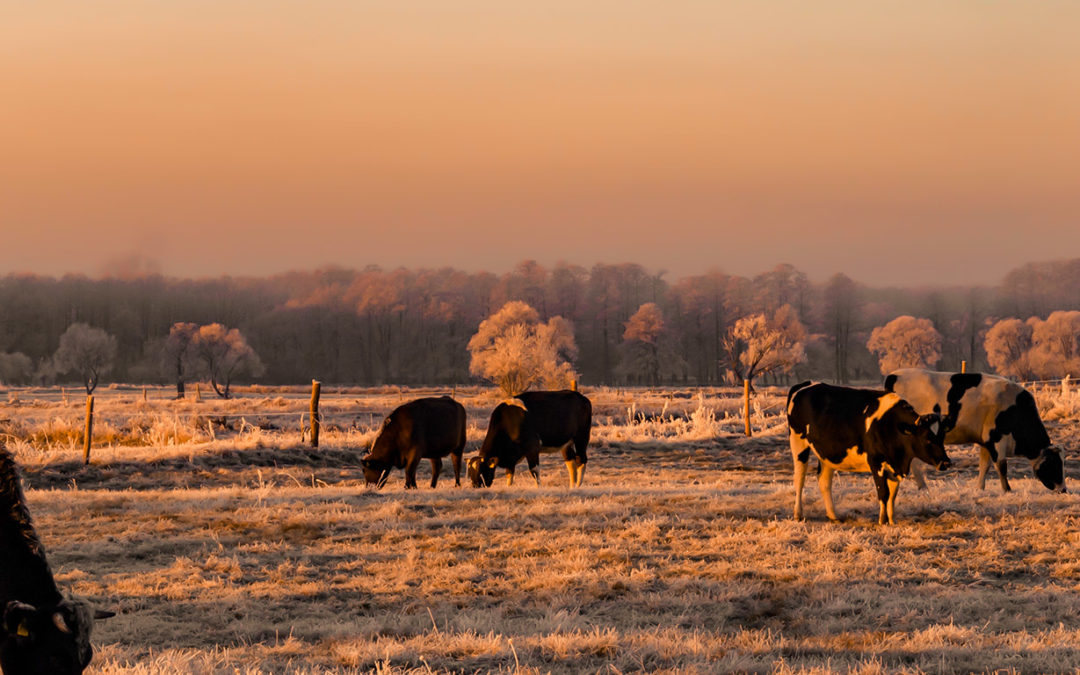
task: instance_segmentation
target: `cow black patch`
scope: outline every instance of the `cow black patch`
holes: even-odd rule
[[[946,396],[948,407],[945,418],[945,430],[951,430],[955,427],[960,411],[960,402],[966,391],[979,386],[982,380],[982,374],[973,374],[955,373],[950,378],[950,388]]]
[[[889,392],[894,392],[894,386],[898,378],[896,374],[889,374],[886,378],[884,382],[884,389]]]

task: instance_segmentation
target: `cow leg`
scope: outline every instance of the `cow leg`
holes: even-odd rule
[[[565,463],[568,472],[569,486],[571,488],[575,487],[576,472],[575,471],[575,464],[574,460],[566,460]]]
[[[921,461],[913,461],[911,465],[911,474],[919,490],[927,490],[927,485],[924,478],[924,469]]]
[[[895,506],[895,500],[900,482],[898,478],[893,477],[884,479],[886,490],[886,501],[881,505],[881,509],[879,515],[879,524],[885,524],[887,519],[887,523],[891,525],[895,524],[894,516]]]
[[[461,487],[460,479],[462,463],[462,453],[458,452],[459,453],[452,453],[451,456],[455,479],[455,487]]]
[[[527,457],[527,462],[529,470],[535,482],[536,487],[540,487],[540,475],[538,467],[538,456],[536,457]]]
[[[438,479],[442,469],[442,459],[435,457],[430,458],[432,466],[431,488],[435,489],[437,485]]]
[[[417,489],[416,476],[416,472],[419,464],[420,458],[410,459],[410,460],[405,469],[406,478],[405,487],[407,489]]]
[[[1007,478],[1007,459],[1003,453],[999,460],[995,464],[996,469],[999,476],[1002,489],[1005,493],[1012,490]]]
[[[832,481],[834,473],[834,469],[826,465],[822,464],[820,473],[818,477],[819,486],[828,519],[834,521],[840,520],[836,514],[832,498],[831,491]]]
[[[789,441],[791,446],[794,470],[795,501],[794,508],[794,519],[799,520],[803,519],[803,505],[802,500],[804,483],[807,470],[810,451],[805,440],[792,431],[789,435]]]
[[[981,490],[985,489],[985,480],[991,461],[990,451],[986,447],[980,446],[980,460],[979,471],[977,481],[979,489]]]
[[[513,485],[515,471],[514,467],[508,468],[506,473],[507,485],[508,487]]]
[[[575,487],[581,487],[583,483],[585,472],[586,463],[580,459],[576,459],[575,462],[575,472],[576,476]]]

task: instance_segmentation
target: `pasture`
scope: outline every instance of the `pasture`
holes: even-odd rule
[[[1036,392],[1051,438],[1062,446],[1071,493],[1051,494],[1034,480],[1027,460],[1011,462],[1014,492],[1004,496],[994,479],[982,493],[972,486],[978,457],[970,447],[949,447],[956,469],[928,474],[929,492],[905,482],[897,500],[897,527],[879,527],[871,480],[867,475],[840,474],[833,488],[843,523],[826,522],[815,481],[807,481],[805,522],[792,522],[791,470],[780,390],[764,390],[755,401],[755,437],[743,438],[735,391],[585,389],[594,404],[594,429],[585,488],[570,491],[558,456],[541,457],[542,487],[535,488],[522,465],[511,488],[501,475],[492,489],[454,488],[452,471],[444,471],[437,491],[427,488],[428,463],[421,464],[418,490],[405,492],[403,472],[395,472],[382,492],[365,487],[359,463],[382,416],[400,402],[433,391],[324,390],[325,425],[318,451],[301,442],[300,418],[307,405],[303,390],[245,389],[232,401],[172,402],[158,389],[144,402],[138,389],[100,391],[93,465],[81,464],[81,398],[34,390],[11,392],[0,408],[0,430],[22,465],[31,510],[61,586],[119,614],[95,627],[93,673],[602,672],[1074,672],[1080,662],[1080,395]],[[458,391],[469,412],[468,456],[476,451],[496,397],[484,389]]]

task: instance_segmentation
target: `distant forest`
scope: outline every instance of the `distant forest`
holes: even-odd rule
[[[814,378],[845,382],[879,380],[878,361],[865,347],[871,330],[902,314],[929,319],[944,338],[939,368],[956,370],[964,359],[972,370],[988,368],[982,340],[989,325],[1001,318],[1045,317],[1053,310],[1080,310],[1080,259],[1067,261],[1028,264],[1004,273],[999,286],[880,288],[858,283],[840,273],[818,284],[791,265],[782,265],[751,278],[715,272],[671,280],[638,264],[596,264],[591,269],[562,263],[549,268],[527,260],[507,274],[469,273],[453,269],[424,270],[368,268],[360,271],[334,268],[259,278],[178,279],[155,276],[92,279],[84,276],[46,277],[14,274],[0,279],[0,353],[22,352],[37,364],[46,364],[57,349],[60,335],[73,323],[84,322],[107,331],[119,342],[115,365],[104,381],[171,383],[168,365],[162,362],[163,344],[174,322],[217,323],[240,330],[266,366],[261,383],[301,383],[316,378],[328,383],[387,384],[450,384],[471,382],[467,344],[480,322],[512,299],[527,302],[545,319],[559,315],[572,322],[578,350],[575,366],[584,384],[633,384],[633,379],[618,369],[625,324],[644,302],[660,307],[671,351],[681,357],[680,367],[663,372],[668,384],[724,384],[728,375],[722,340],[738,318],[791,305],[808,331],[807,360],[783,381]]]

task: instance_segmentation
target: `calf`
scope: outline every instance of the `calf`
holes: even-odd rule
[[[527,392],[497,406],[492,413],[486,435],[478,455],[469,461],[468,473],[474,487],[489,486],[493,483],[496,467],[502,467],[506,470],[508,486],[512,484],[516,465],[524,456],[535,482],[539,485],[538,459],[541,452],[560,452],[566,464],[570,487],[579,487],[583,484],[591,426],[591,401],[575,390]]]
[[[940,417],[934,414],[919,416],[912,407],[895,394],[881,391],[840,387],[819,383],[804,382],[791,388],[788,394],[787,409],[790,445],[794,466],[795,501],[794,518],[802,519],[802,493],[810,451],[818,457],[820,465],[819,483],[827,515],[832,520],[837,520],[831,494],[832,477],[835,470],[871,472],[879,501],[879,524],[894,524],[894,504],[900,482],[908,473],[914,457],[943,469],[951,466],[939,436]]]
[[[92,659],[90,636],[94,621],[114,615],[110,612],[93,610],[86,601],[64,596],[60,593],[46,558],[45,550],[35,531],[25,500],[16,464],[10,452],[0,442],[0,604],[4,609],[0,629],[0,667],[5,675],[57,674],[65,675],[82,673]]]
[[[1003,491],[1011,490],[1007,477],[1007,460],[1016,454],[1030,459],[1036,477],[1050,490],[1065,492],[1063,461],[1059,450],[1052,446],[1031,393],[1019,385],[999,376],[979,373],[952,373],[913,369],[900,369],[887,376],[884,383],[885,389],[896,393],[911,403],[916,410],[924,413],[937,412],[943,415],[944,444],[974,443],[980,447],[979,489],[983,489],[990,463],[995,465]],[[916,471],[915,477],[921,484],[921,475]]]
[[[421,459],[430,459],[432,466],[431,488],[435,488],[442,468],[442,458],[448,454],[452,457],[456,485],[460,486],[461,463],[466,440],[466,414],[463,406],[448,396],[437,398],[420,398],[398,407],[385,419],[369,453],[361,460],[367,484],[375,483],[381,489],[393,468],[405,468],[405,489],[416,489],[416,472]]]

